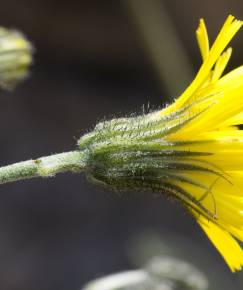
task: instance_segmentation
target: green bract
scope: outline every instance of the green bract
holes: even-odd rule
[[[220,173],[207,167],[194,164],[191,160],[187,162],[188,157],[206,156],[211,154],[204,152],[196,152],[179,149],[181,145],[185,145],[185,143],[167,141],[162,138],[174,132],[190,120],[187,120],[179,123],[174,121],[184,113],[183,109],[164,118],[161,118],[157,112],[152,113],[135,117],[114,119],[98,123],[92,132],[81,137],[78,142],[81,152],[85,152],[86,159],[84,170],[88,179],[92,182],[117,191],[135,190],[142,191],[150,191],[159,192],[176,198],[193,207],[199,212],[207,216],[213,217],[213,214],[203,207],[199,201],[194,198],[186,190],[175,184],[175,181],[185,182],[208,190],[204,185],[184,175],[183,172],[192,170],[197,171],[220,175]]]

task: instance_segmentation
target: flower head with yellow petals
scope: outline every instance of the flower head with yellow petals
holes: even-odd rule
[[[239,67],[223,76],[222,75],[232,53],[232,49],[226,47],[243,23],[230,15],[225,22],[214,43],[210,48],[206,27],[201,19],[196,35],[203,61],[202,65],[193,81],[180,97],[172,104],[161,110],[135,117],[114,119],[100,123],[95,127],[94,131],[80,138],[79,143],[80,149],[87,151],[87,163],[85,171],[89,179],[116,190],[149,190],[158,192],[181,201],[192,214],[215,246],[221,254],[232,271],[240,270],[243,265],[243,252],[237,240],[243,241],[243,131],[239,129],[239,125],[243,124],[243,67]]]

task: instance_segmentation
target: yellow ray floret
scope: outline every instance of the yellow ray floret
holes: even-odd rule
[[[204,20],[202,19],[200,19],[199,27],[198,28],[196,32],[197,39],[199,47],[203,61],[207,58],[209,51],[209,41],[207,31]]]
[[[229,266],[232,272],[233,271],[234,272],[241,269],[243,258],[243,252],[241,248],[234,238],[226,231],[222,229],[221,228],[210,221],[206,220],[204,217],[200,216],[197,220],[198,222],[209,238],[213,242],[215,246],[222,255],[226,262]]]
[[[215,67],[212,74],[211,81],[212,82],[214,82],[218,80],[221,76],[224,71],[224,70],[227,65],[232,53],[232,48],[228,48],[218,59],[215,65]]]
[[[214,43],[208,53],[198,73],[193,81],[190,85],[185,91],[175,102],[175,103],[163,110],[162,110],[161,114],[165,115],[172,112],[177,109],[181,108],[185,103],[189,101],[193,98],[193,94],[202,86],[209,76],[213,67],[225,48],[240,28],[242,25],[242,21],[237,20],[232,16],[230,15],[225,22]],[[204,47],[200,50],[203,51],[202,56],[206,55],[205,45],[201,45],[202,41],[200,43],[200,47]],[[206,34],[206,32],[203,33]],[[203,37],[206,38],[206,36]],[[200,25],[199,28],[200,30]]]

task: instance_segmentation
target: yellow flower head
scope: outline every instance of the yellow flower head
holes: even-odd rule
[[[82,137],[79,141],[80,148],[88,152],[86,171],[87,177],[98,183],[116,190],[152,190],[180,200],[196,219],[199,224],[221,254],[232,271],[240,270],[243,265],[243,252],[236,240],[243,241],[243,131],[239,129],[239,125],[243,123],[243,66],[236,69],[221,77],[232,53],[232,48],[224,49],[242,25],[241,21],[236,20],[233,16],[229,16],[210,49],[206,28],[202,19],[196,34],[203,61],[202,65],[194,80],[181,96],[172,104],[161,110],[140,116],[116,119],[99,123],[92,132]]]
[[[203,61],[201,68],[194,80],[181,96],[170,106],[160,112],[161,116],[165,116],[179,110],[186,110],[184,118],[180,118],[179,123],[192,119],[179,130],[166,138],[167,140],[180,141],[186,142],[179,148],[187,151],[208,152],[209,156],[199,156],[191,163],[213,171],[209,174],[200,170],[184,171],[183,175],[192,179],[201,185],[177,182],[175,183],[188,192],[204,207],[207,214],[202,214],[191,207],[191,211],[200,225],[222,255],[232,271],[240,270],[243,264],[243,252],[235,238],[243,242],[243,132],[238,126],[243,123],[243,66],[238,68],[221,77],[232,53],[232,48],[223,51],[229,42],[242,25],[242,21],[235,20],[233,16],[229,16],[226,21],[213,45],[210,49],[206,28],[203,20],[201,18],[196,34]],[[184,158],[186,163],[192,162]],[[189,140],[192,144],[186,144]]]

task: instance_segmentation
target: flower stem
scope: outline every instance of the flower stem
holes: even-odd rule
[[[30,160],[21,162],[6,166],[0,167],[0,184],[17,181],[19,180],[28,179],[35,177],[49,177],[53,176],[58,173],[63,172],[69,171],[74,172],[80,172],[84,170],[85,164],[85,159],[86,155],[84,151],[70,151],[72,152],[67,152],[48,156],[42,157],[34,160]]]

